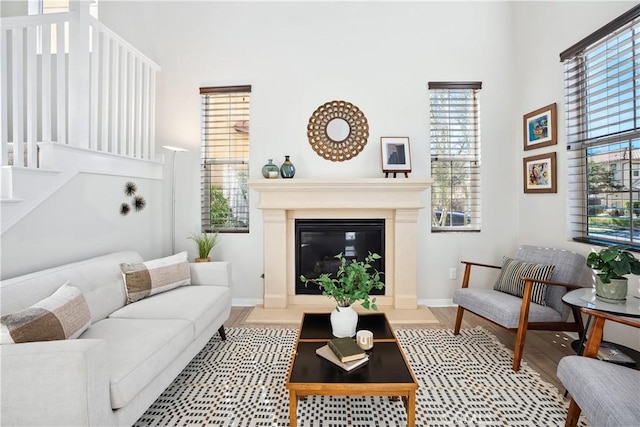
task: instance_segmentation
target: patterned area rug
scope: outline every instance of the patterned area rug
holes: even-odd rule
[[[416,408],[416,426],[564,426],[568,404],[554,386],[541,380],[539,374],[524,364],[518,373],[511,371],[512,352],[507,349],[490,333],[481,327],[461,331],[460,336],[454,336],[451,330],[429,329],[401,329],[396,332],[419,384]],[[295,329],[270,329],[232,328],[227,331],[227,341],[220,341],[217,334],[137,422],[135,426],[289,426],[288,392],[284,386],[296,334]],[[298,405],[299,426],[406,426],[406,414],[401,400],[394,401],[384,397],[328,397],[310,396]],[[582,417],[579,426],[588,426]]]

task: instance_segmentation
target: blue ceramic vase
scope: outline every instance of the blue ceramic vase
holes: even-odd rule
[[[277,178],[279,170],[278,166],[273,163],[273,159],[269,159],[268,163],[263,166],[262,171],[264,178]]]
[[[280,173],[283,179],[284,178],[293,178],[295,174],[295,167],[291,161],[290,160],[288,155],[285,156],[285,160],[283,163],[280,167]]]

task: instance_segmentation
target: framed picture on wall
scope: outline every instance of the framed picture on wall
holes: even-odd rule
[[[523,158],[524,188],[525,193],[557,193],[556,152],[534,156]]]
[[[536,110],[523,116],[523,125],[524,151],[557,144],[557,126],[556,119],[557,115],[555,103],[549,105]]]
[[[382,168],[384,173],[405,173],[405,175],[411,171],[411,161],[409,143],[409,137],[381,137],[382,163]]]

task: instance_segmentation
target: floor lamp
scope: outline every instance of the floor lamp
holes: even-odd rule
[[[161,147],[172,152],[172,174],[171,197],[172,204],[171,213],[171,250],[172,250],[171,254],[175,254],[175,181],[176,183],[175,172],[176,164],[175,159],[176,153],[181,152],[187,152],[188,150],[179,147],[171,146],[163,146]]]

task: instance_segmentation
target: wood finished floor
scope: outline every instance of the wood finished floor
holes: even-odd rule
[[[557,364],[561,358],[567,355],[575,354],[570,347],[571,339],[561,332],[545,331],[528,331],[527,334],[523,358],[530,367],[540,373],[542,379],[556,386],[563,393],[564,387],[557,378],[556,373]],[[504,329],[469,312],[464,313],[462,328],[473,328],[479,325],[493,333],[507,348],[514,350],[515,333]],[[456,307],[430,307],[430,309],[439,320],[440,324],[427,324],[393,325],[397,328],[453,329],[456,311]],[[246,323],[245,320],[252,307],[233,307],[230,316],[224,327],[271,328],[297,328],[299,324],[266,324]]]

